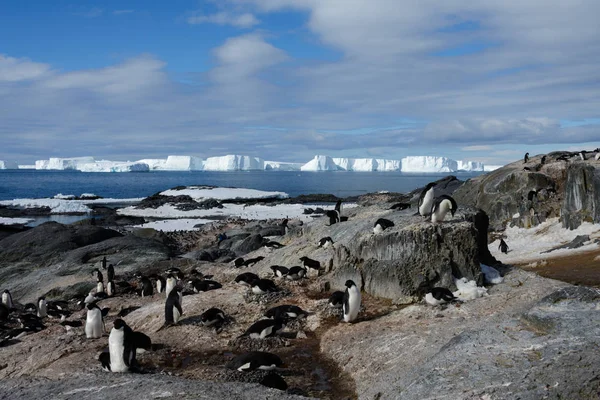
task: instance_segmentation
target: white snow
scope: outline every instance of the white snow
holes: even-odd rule
[[[56,199],[71,200],[72,200],[76,198],[76,196],[71,194],[69,195],[64,195],[61,193],[58,194],[57,194],[52,198]]]
[[[506,237],[504,239],[509,247],[508,253],[503,255],[498,248],[499,241],[495,240],[489,244],[489,250],[494,257],[506,264],[519,264],[540,261],[551,258],[598,249],[599,245],[594,243],[594,239],[600,238],[600,224],[594,224],[585,222],[574,230],[563,229],[558,218],[552,218],[537,226],[529,229],[514,227],[507,227],[504,233]],[[576,249],[562,249],[553,251],[549,253],[541,253],[556,247],[571,242],[577,235],[590,235],[590,242]]]
[[[0,217],[0,225],[7,225],[26,224],[32,221],[33,221],[33,219],[23,218],[14,218]]]
[[[499,169],[503,167],[503,165],[484,165],[484,167],[483,171],[488,172],[493,171]]]
[[[301,171],[336,171],[340,168],[336,165],[331,157],[322,155],[317,155],[310,161],[305,164],[301,167]]]
[[[207,158],[204,164],[204,171],[229,171],[252,170],[265,170],[264,162],[261,158],[239,155],[228,155],[224,156]]]
[[[0,160],[0,170],[7,169],[18,169],[18,166],[16,162],[6,161],[4,161]]]
[[[462,301],[466,301],[473,300],[477,298],[482,297],[487,295],[487,289],[484,287],[478,287],[474,280],[469,281],[465,278],[455,279],[455,281],[458,290],[453,293],[455,297],[459,298]]]
[[[172,189],[161,192],[160,194],[166,196],[174,196],[187,195],[198,201],[209,199],[215,199],[219,200],[230,199],[238,199],[242,200],[249,199],[289,198],[288,194],[283,192],[276,192],[263,191],[254,189],[240,188],[208,187],[202,186],[190,186],[185,189],[179,190],[172,190]]]
[[[4,206],[21,209],[30,208],[49,207],[52,214],[79,213],[90,213],[92,210],[86,205],[93,204],[117,204],[121,205],[128,204],[135,204],[140,202],[144,198],[118,199],[105,199],[83,200],[71,200],[52,198],[54,199],[41,198],[43,199],[17,199],[0,201],[0,206]]]
[[[150,228],[161,231],[168,232],[183,230],[187,231],[194,230],[198,230],[200,227],[194,227],[199,224],[204,224],[213,222],[213,220],[203,219],[192,219],[183,218],[179,219],[170,219],[150,222],[140,225],[133,226],[136,228]]]
[[[504,278],[500,275],[499,271],[492,267],[484,264],[480,264],[481,269],[484,275],[485,281],[486,283],[493,284],[497,284],[502,283]]]

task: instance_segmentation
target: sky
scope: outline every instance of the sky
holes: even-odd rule
[[[434,155],[498,165],[516,160],[526,153],[539,154],[554,150],[593,149],[600,146],[600,2],[596,0],[443,0],[223,0],[158,2],[115,0],[77,1],[9,0],[0,2],[0,159],[31,165],[37,158],[86,156],[119,161],[180,155],[211,156],[242,154],[278,161],[308,162],[314,155],[399,159],[411,155]]]

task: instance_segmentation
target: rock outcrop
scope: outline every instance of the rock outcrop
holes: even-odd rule
[[[549,218],[560,217],[564,228],[574,229],[584,221],[596,223],[600,221],[600,162],[589,155],[587,161],[580,160],[578,155],[566,152],[557,152],[546,155],[542,164],[542,155],[534,156],[525,164],[521,159],[489,173],[469,180],[453,194],[459,204],[466,205],[483,209],[490,216],[492,230],[502,230],[507,226],[517,226],[527,228],[535,226]]]

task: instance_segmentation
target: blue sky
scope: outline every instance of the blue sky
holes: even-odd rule
[[[0,158],[26,164],[42,158],[90,155],[111,160],[132,160],[182,154],[202,156],[241,154],[283,161],[308,161],[314,154],[399,159],[408,155],[438,155],[499,165],[519,158],[528,150],[532,155],[558,149],[600,148],[600,23],[600,1],[582,0],[575,3],[535,0],[508,1],[294,0],[217,0],[213,1],[6,1],[0,3]]]

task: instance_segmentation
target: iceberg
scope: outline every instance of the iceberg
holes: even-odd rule
[[[0,160],[0,170],[7,169],[18,169],[18,166],[16,162],[4,161]]]
[[[36,169],[36,166],[34,165],[18,165],[18,169]]]
[[[177,171],[195,171],[203,169],[203,161],[201,158],[193,156],[179,156],[169,155],[163,168],[166,170]]]
[[[328,156],[320,155],[316,155],[312,160],[305,164],[301,167],[301,171],[336,171],[340,169],[334,162],[332,158]]]
[[[303,164],[301,163],[284,162],[272,161],[264,161],[264,170],[283,171],[300,171]]]
[[[480,162],[468,161],[459,161],[461,160],[457,161],[457,171],[484,171],[484,164]]]
[[[203,170],[208,171],[231,171],[265,170],[264,161],[262,158],[238,155],[225,155],[227,156],[210,157],[205,160]]]
[[[142,159],[135,162],[139,163],[143,163],[148,165],[149,166],[149,170],[163,170],[167,169],[165,168],[167,160],[165,159]]]
[[[83,163],[78,165],[77,169],[83,172],[146,172],[150,170],[148,164],[136,162],[117,162],[105,160],[102,160],[89,163]]]
[[[36,161],[36,169],[61,170],[77,170],[80,164],[87,164],[95,162],[94,157],[86,157],[62,158],[50,158],[45,165],[45,168],[37,168],[38,161]]]
[[[401,163],[402,167],[401,172],[427,172],[431,173],[444,172],[453,172],[457,171],[458,163],[454,160],[445,157],[425,156],[411,156],[402,158]]]
[[[351,171],[369,172],[372,171],[401,171],[401,161],[399,160],[378,159],[370,158],[359,158],[355,159],[351,158],[333,158],[334,163],[342,170]]]

